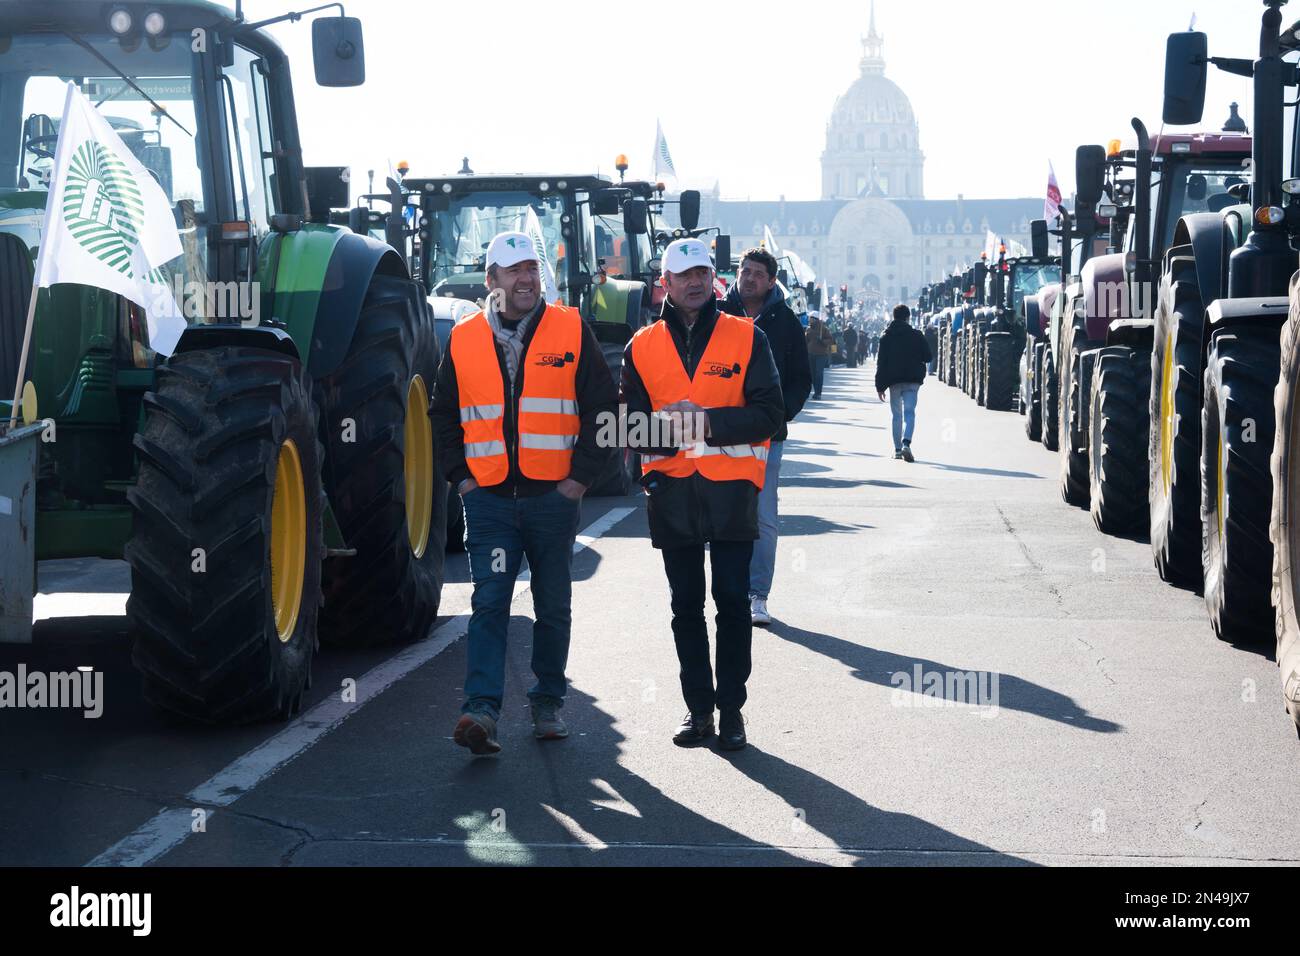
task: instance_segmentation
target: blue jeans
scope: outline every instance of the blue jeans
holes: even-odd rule
[[[772,441],[765,469],[764,485],[758,496],[757,507],[759,538],[755,541],[749,576],[749,596],[766,600],[769,595],[773,579],[778,537],[778,488],[783,446],[783,442]]]
[[[825,372],[830,364],[830,355],[813,355],[811,358],[811,368],[813,379],[813,389],[815,397],[820,397],[823,389]]]
[[[915,412],[920,385],[916,383],[901,383],[889,387],[889,397],[892,415],[892,429],[895,451],[901,450],[903,444],[910,444],[915,424]]]
[[[467,671],[462,712],[480,712],[499,718],[504,690],[507,638],[513,589],[524,557],[528,559],[535,617],[531,668],[538,681],[528,694],[531,701],[563,705],[567,684],[565,673],[571,633],[571,564],[581,505],[554,490],[536,497],[507,498],[477,487],[463,497],[466,527],[466,540],[473,590],[467,640]]]

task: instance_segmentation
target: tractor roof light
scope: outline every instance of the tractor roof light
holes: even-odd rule
[[[443,193],[450,194],[453,190],[452,183],[443,183],[441,188]]]
[[[1122,151],[1122,143],[1120,139],[1116,138],[1109,141],[1107,148],[1107,157],[1112,158],[1119,156]]]
[[[561,180],[556,183],[557,190],[562,191],[566,190],[568,185],[566,180]]]
[[[396,171],[404,177],[410,171],[410,165],[408,161],[404,160],[400,160],[396,166]]]
[[[629,167],[628,157],[624,154],[620,154],[616,157],[615,164],[616,170],[621,173],[625,173]]]
[[[1281,224],[1285,218],[1285,211],[1281,207],[1273,206],[1268,206],[1258,209],[1255,217],[1258,224],[1273,226]]]
[[[1192,152],[1192,143],[1185,141],[1181,142],[1175,142],[1171,144],[1171,152],[1175,154],[1188,154]]]
[[[110,29],[119,36],[123,36],[130,32],[134,24],[133,18],[130,12],[125,8],[119,7],[114,9],[110,12],[108,21]]]
[[[144,28],[146,33],[152,37],[157,37],[163,34],[166,28],[166,18],[160,11],[154,10],[146,14],[144,21]]]

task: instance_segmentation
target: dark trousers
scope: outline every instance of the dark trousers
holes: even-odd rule
[[[716,607],[716,691],[710,661],[708,631],[704,614],[705,596],[704,545],[662,550],[671,596],[672,626],[680,668],[682,692],[691,714],[700,716],[711,715],[715,707],[722,710],[742,708],[746,700],[745,684],[751,672],[751,650],[752,628],[749,599],[749,572],[754,542],[711,542],[712,594]]]
[[[830,363],[830,355],[812,355],[811,361],[813,380],[814,397],[820,397],[822,393],[824,381],[824,375],[826,370]]]

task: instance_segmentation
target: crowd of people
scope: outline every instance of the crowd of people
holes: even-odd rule
[[[582,496],[621,449],[601,445],[601,420],[625,414],[627,444],[640,454],[651,546],[661,554],[670,596],[671,622],[687,713],[671,737],[678,746],[693,747],[717,738],[720,749],[737,750],[748,745],[744,720],[753,626],[767,626],[777,547],[779,478],[788,425],[823,388],[825,371],[837,355],[849,368],[876,357],[875,392],[893,408],[895,455],[910,462],[916,396],[931,356],[905,305],[895,308],[890,326],[878,335],[858,314],[810,312],[806,329],[777,284],[777,261],[763,248],[748,249],[725,299],[715,296],[716,275],[707,246],[696,238],[673,241],[661,258],[665,298],[659,319],[637,331],[626,348],[617,386],[592,331],[576,309],[546,302],[534,245],[527,235],[511,231],[492,239],[486,257],[488,295],[483,308],[454,327],[439,370],[430,410],[442,470],[461,495],[472,585],[464,701],[452,739],[475,755],[500,752],[497,727],[503,705],[508,625],[515,581],[527,557],[535,612],[531,666],[537,683],[528,691],[534,735],[539,740],[565,739],[570,732],[562,717],[571,629],[571,564]],[[706,617],[706,553],[716,611],[716,658],[711,662]]]

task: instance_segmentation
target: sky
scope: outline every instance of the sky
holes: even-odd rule
[[[661,122],[682,185],[710,188],[717,182],[725,199],[820,199],[820,158],[833,102],[857,78],[870,1],[695,0],[692,4],[599,2],[588,0],[428,3],[392,0],[348,0],[347,13],[364,21],[367,85],[356,89],[323,89],[313,83],[308,22],[270,27],[291,56],[306,163],[351,166],[358,186],[371,168],[381,189],[388,161],[408,160],[413,175],[455,173],[466,155],[475,173],[597,171],[615,178],[614,156],[628,154],[631,176],[648,176],[657,120]],[[1211,55],[1254,58],[1258,51],[1260,0],[876,0],[877,26],[885,41],[886,74],[908,94],[920,126],[927,198],[1036,196],[1044,193],[1050,158],[1066,195],[1071,194],[1075,146],[1131,135],[1130,117],[1141,116],[1153,133],[1159,129],[1165,38],[1196,21],[1209,34]],[[1250,123],[1250,81],[1210,70],[1205,127],[1219,129],[1234,99]],[[245,0],[245,16],[260,20],[292,9],[291,0]],[[1070,79],[1059,64],[1078,58],[1079,50],[1091,61],[1086,85]],[[1282,10],[1286,24],[1300,17],[1300,2]]]

